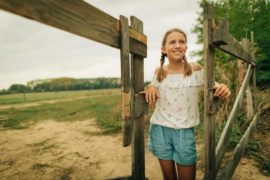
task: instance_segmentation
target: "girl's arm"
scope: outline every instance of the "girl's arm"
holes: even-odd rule
[[[154,85],[150,84],[149,84],[144,91],[143,91],[138,94],[145,94],[145,98],[147,103],[151,104],[155,104],[157,100],[157,98],[161,98],[160,97],[159,93],[157,89]]]
[[[157,87],[151,83],[152,84],[147,85],[146,89],[138,94],[145,94],[145,98],[147,103],[151,104],[155,104],[157,100],[157,98],[161,98],[160,97]],[[158,67],[155,71],[155,74],[157,74],[159,69]]]

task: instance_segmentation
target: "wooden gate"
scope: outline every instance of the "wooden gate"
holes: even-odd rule
[[[256,62],[254,54],[254,46],[253,33],[251,33],[251,46],[252,52],[249,51],[249,43],[248,39],[244,39],[241,44],[232,36],[229,33],[229,26],[227,21],[223,18],[220,19],[217,26],[214,20],[214,10],[208,3],[204,3],[204,65],[205,71],[204,94],[204,114],[205,158],[205,173],[204,180],[230,180],[241,158],[248,143],[249,138],[254,130],[258,117],[257,112],[253,117],[251,123],[234,150],[233,154],[229,158],[225,163],[221,170],[220,167],[232,131],[233,123],[236,118],[242,103],[243,98],[247,88],[250,84],[252,92],[252,103],[253,113],[256,108],[256,73],[255,75]],[[218,109],[219,103],[220,100],[213,98],[213,88],[215,79],[214,76],[214,62],[215,48],[217,48],[244,61],[249,64],[245,77],[227,121],[216,147],[215,140],[215,115]]]
[[[143,96],[138,93],[144,90],[144,64],[143,60],[147,55],[147,38],[143,33],[143,22],[133,16],[130,17],[131,25],[129,26],[127,17],[120,16],[120,20],[114,18],[108,14],[85,2],[80,0],[25,0],[0,0],[0,8],[9,12],[49,25],[100,43],[116,48],[120,49],[121,61],[121,78],[122,110],[122,120],[123,142],[123,146],[129,146],[132,142],[132,176],[115,178],[113,179],[121,179],[144,180],[145,179],[145,172],[144,117],[147,107]],[[129,56],[131,52],[131,61]]]

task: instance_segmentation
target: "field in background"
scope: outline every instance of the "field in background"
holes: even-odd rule
[[[117,131],[121,129],[121,89],[108,89],[106,90],[73,91],[54,92],[38,93],[30,93],[25,95],[25,101],[23,94],[4,95],[0,95],[0,125],[5,128],[19,129],[26,128],[42,120],[69,121],[74,121],[83,120],[91,118],[95,118],[98,125],[103,129],[103,133],[105,134]]]
[[[72,91],[67,91],[51,92],[31,93],[27,93],[23,94],[23,93],[16,94],[0,95],[0,105],[15,104],[27,103],[34,102],[49,100],[59,100],[69,98],[85,97],[89,96],[98,95],[108,95],[118,93],[120,94],[120,89],[103,89],[101,90],[92,90]]]

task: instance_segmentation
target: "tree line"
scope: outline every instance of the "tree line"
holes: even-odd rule
[[[102,89],[121,88],[121,79],[119,78],[107,78],[103,77],[97,78],[92,78],[78,79],[66,77],[62,77],[60,78],[40,79],[29,81],[26,85],[22,84],[12,84],[8,89],[4,89],[0,91],[0,94],[24,93],[35,92],[42,92],[59,91],[80,90]],[[151,82],[145,81],[145,85],[149,84]]]

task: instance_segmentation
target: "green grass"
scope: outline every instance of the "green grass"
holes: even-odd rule
[[[27,128],[36,123],[45,120],[52,119],[58,121],[70,121],[85,120],[91,118],[95,118],[97,123],[102,130],[104,134],[107,134],[119,131],[121,128],[121,100],[120,89],[115,90],[101,90],[100,92],[96,91],[92,93],[88,91],[88,93],[97,94],[102,94],[105,96],[94,97],[87,99],[76,100],[63,102],[58,102],[51,104],[47,104],[45,103],[38,106],[27,107],[23,108],[12,108],[0,110],[0,125],[5,128],[16,129],[22,129]],[[82,95],[82,92],[73,92],[69,92],[71,95],[64,91],[65,96],[68,97],[72,96],[74,97],[78,97]],[[55,93],[52,93],[47,96],[53,97]],[[39,93],[43,95],[43,93]],[[115,93],[120,92],[117,94]]]
[[[0,105],[15,104],[27,103],[43,101],[50,100],[57,100],[71,98],[76,98],[82,96],[104,95],[114,94],[119,92],[120,94],[120,89],[106,89],[102,90],[92,90],[72,91],[68,91],[52,92],[48,92],[30,93],[26,93],[25,96],[25,100],[24,97],[24,93],[16,94],[0,95]]]

